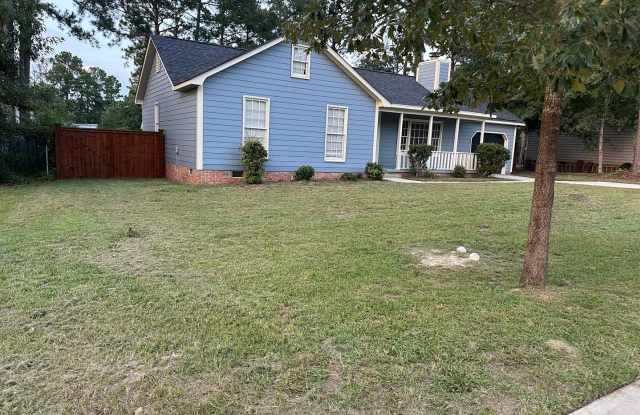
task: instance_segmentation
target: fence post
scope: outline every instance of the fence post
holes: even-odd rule
[[[48,151],[48,143],[45,143],[45,159],[46,175],[48,178],[49,174],[49,168]]]

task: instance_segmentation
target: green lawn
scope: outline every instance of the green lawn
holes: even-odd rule
[[[548,292],[519,292],[517,287],[527,227],[531,184],[436,184],[425,186],[367,182],[257,186],[193,187],[160,181],[66,181],[0,188],[0,413],[53,413],[130,414],[142,406],[145,413],[483,413],[563,413],[638,377],[640,364],[640,192],[558,185]],[[479,266],[461,269],[422,269],[409,251],[413,248],[453,249],[462,242],[482,255]],[[555,351],[544,344],[553,339],[569,343],[576,351]]]
[[[555,180],[564,181],[603,181],[610,182],[629,183],[636,184],[640,183],[640,179],[624,178],[624,172],[616,172],[612,173],[606,173],[602,174],[590,173],[558,173]],[[519,176],[535,177],[535,173],[528,171],[523,171],[513,173]]]

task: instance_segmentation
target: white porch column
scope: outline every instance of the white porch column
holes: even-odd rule
[[[460,118],[456,118],[456,123],[454,137],[453,152],[456,153],[457,153],[458,149],[459,135],[460,125]]]
[[[379,117],[380,119],[380,114],[378,105],[376,105],[374,125],[373,145],[373,149],[372,160],[373,162],[377,163],[379,159],[379,140],[380,135],[379,131],[380,125]]]
[[[511,169],[506,173],[510,174],[513,173],[513,168],[515,165],[515,158],[514,160],[515,154],[515,150],[517,138],[518,128],[514,126],[514,131],[511,152]]]
[[[481,131],[480,140],[480,144],[484,143],[485,130],[486,122],[484,121],[482,122]]]
[[[400,167],[401,151],[400,147],[401,143],[402,129],[404,118],[404,113],[400,113],[398,128],[397,136],[396,155],[396,169],[399,169]]]
[[[432,137],[433,125],[434,117],[435,116],[431,115],[429,121],[428,136],[428,140],[427,144],[430,145],[432,144]]]

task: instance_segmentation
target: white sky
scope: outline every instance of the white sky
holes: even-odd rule
[[[87,42],[78,40],[71,35],[68,30],[61,29],[53,20],[47,18],[46,25],[46,33],[50,36],[62,37],[64,40],[55,46],[53,54],[63,51],[68,51],[82,59],[83,63],[86,67],[92,66],[101,68],[111,75],[115,76],[122,84],[121,93],[126,94],[128,90],[129,78],[133,67],[126,62],[123,56],[120,46],[109,46],[106,38],[98,33],[95,38],[100,43],[98,47],[93,46]],[[59,10],[75,10],[72,0],[51,0],[50,3],[54,4]],[[82,23],[87,29],[91,28],[90,22],[86,20]]]

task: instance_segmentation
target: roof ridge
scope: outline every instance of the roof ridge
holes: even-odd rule
[[[360,67],[356,67],[355,69],[359,70],[363,70],[371,72],[380,73],[390,75],[406,77],[413,78],[415,79],[415,76],[412,75],[400,74],[393,72],[392,72],[381,70],[372,69]]]
[[[192,40],[190,39],[184,39],[173,36],[155,34],[150,37],[155,38],[159,38],[157,37],[188,42],[201,44],[209,46],[213,46],[223,48],[241,51],[246,51],[244,52],[251,50],[246,48],[227,46],[209,42]]]

